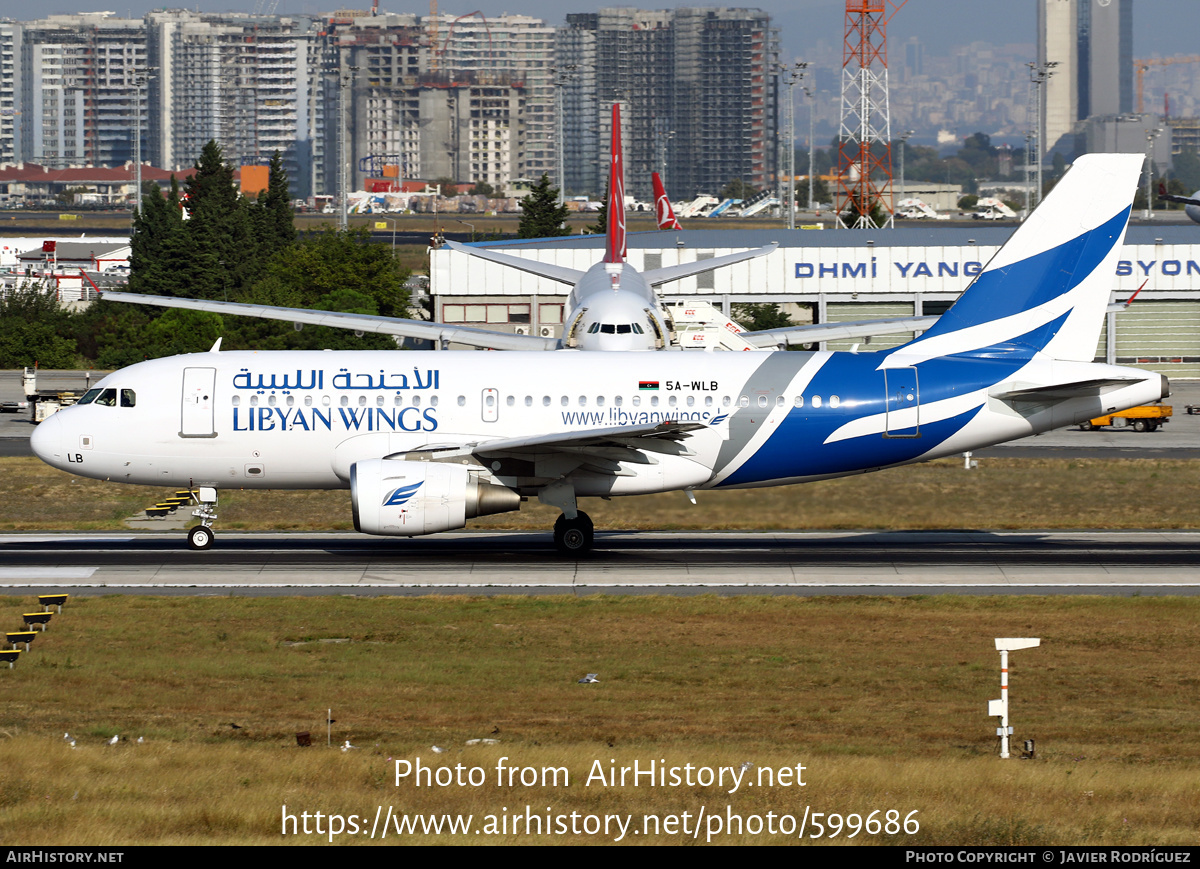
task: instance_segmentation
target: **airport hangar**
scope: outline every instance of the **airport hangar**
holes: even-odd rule
[[[661,286],[663,300],[707,301],[727,313],[735,303],[780,303],[796,322],[835,322],[941,313],[951,304],[1014,230],[1009,226],[906,227],[880,230],[691,230],[630,233],[627,260],[642,271],[717,256],[778,242],[780,247],[766,256]],[[1109,314],[1097,348],[1096,360],[1144,368],[1176,378],[1200,378],[1200,227],[1189,225],[1130,225],[1113,284],[1113,301],[1124,301],[1146,282],[1144,289],[1129,309]],[[431,252],[431,286],[435,321],[545,336],[561,335],[564,303],[571,287],[443,248]],[[486,243],[488,248],[584,271],[604,256],[604,236],[586,235],[563,238]],[[910,339],[912,335],[890,335],[860,345],[859,351],[886,349]],[[822,349],[851,349],[855,340],[823,342]]]

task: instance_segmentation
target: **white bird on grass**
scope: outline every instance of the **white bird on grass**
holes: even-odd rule
[[[594,673],[589,673],[584,677],[577,681],[581,684],[596,683],[600,681],[598,678],[598,674]]]

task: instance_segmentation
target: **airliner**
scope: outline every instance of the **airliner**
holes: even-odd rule
[[[494,350],[681,350],[681,342],[671,316],[657,295],[658,288],[671,282],[766,255],[777,249],[776,243],[741,252],[640,272],[627,261],[623,158],[619,104],[613,104],[605,256],[587,270],[573,269],[487,248],[448,240],[443,242],[453,250],[572,287],[564,308],[564,331],[560,338],[514,334],[460,325],[368,315],[106,291],[101,294],[103,300],[290,321],[300,326],[307,324],[394,335]],[[820,324],[802,324],[770,330],[747,331],[712,310],[713,325],[739,335],[738,346],[754,350],[848,338],[861,338],[906,332],[927,327],[934,317],[914,317]],[[656,208],[671,207],[655,172]],[[672,213],[669,228],[680,228]]]
[[[583,554],[594,545],[594,525],[578,504],[581,498],[793,484],[885,469],[974,450],[1164,398],[1170,386],[1161,374],[1092,362],[1143,159],[1135,154],[1082,156],[949,309],[915,340],[884,351],[639,352],[519,351],[483,355],[473,351],[220,351],[220,341],[208,352],[145,361],[106,376],[78,402],[42,423],[31,438],[34,452],[51,465],[77,475],[121,482],[197,490],[199,524],[187,533],[191,548],[210,548],[219,489],[350,489],[355,528],[369,534],[408,537],[462,528],[473,517],[516,510],[530,498],[562,510],[553,530],[556,548],[567,555]]]

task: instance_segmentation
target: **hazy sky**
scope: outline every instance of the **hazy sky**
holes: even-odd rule
[[[889,24],[889,36],[898,43],[916,35],[925,43],[926,51],[940,54],[954,46],[982,40],[998,44],[1036,41],[1035,0],[909,0]],[[1200,27],[1200,4],[1194,0],[1134,0],[1134,57],[1196,53],[1196,32]],[[822,41],[832,45],[840,44],[844,22],[844,0],[764,0],[758,3],[725,3],[729,6],[754,6],[768,11],[782,32],[785,51],[802,57],[805,49]],[[25,0],[0,0],[0,17],[26,19],[46,14],[107,10],[140,18],[148,9],[186,6],[203,11],[254,11],[257,4],[268,8],[273,0],[195,0],[188,4],[146,0],[42,0],[34,5]],[[490,16],[507,12],[541,17],[553,24],[562,24],[566,13],[594,11],[603,5],[632,6],[650,9],[723,4],[681,3],[607,4],[586,0],[468,0],[439,0],[439,12],[465,14],[477,9]],[[310,0],[279,0],[276,11],[316,13],[334,8],[370,8],[370,0],[342,0],[338,2],[314,2]],[[428,2],[410,3],[399,0],[380,0],[381,11],[428,13]]]

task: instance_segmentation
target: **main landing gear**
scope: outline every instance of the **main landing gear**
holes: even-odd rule
[[[586,513],[579,511],[574,519],[569,519],[564,515],[560,515],[554,524],[554,540],[555,546],[559,553],[565,555],[581,555],[591,550],[594,537],[594,527],[591,519]]]
[[[188,532],[188,546],[193,550],[201,551],[209,549],[215,540],[215,535],[211,526],[216,518],[217,492],[215,487],[199,487],[198,491],[193,493],[194,502],[199,505],[192,515],[200,518],[201,524],[193,527]]]

